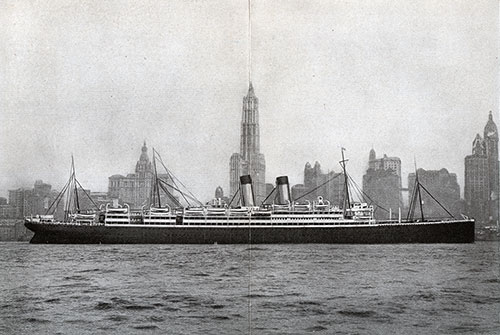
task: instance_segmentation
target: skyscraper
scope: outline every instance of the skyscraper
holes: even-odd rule
[[[402,184],[401,179],[401,160],[397,157],[389,157],[385,155],[381,158],[376,158],[375,150],[371,148],[369,155],[368,169],[363,177],[363,191],[370,199],[365,200],[372,201],[375,208],[375,217],[380,219],[389,217],[389,212],[385,211],[392,211],[392,215],[397,215],[398,209],[403,207],[401,188]]]
[[[51,189],[51,185],[43,182],[42,180],[37,180],[34,185],[34,189],[26,189],[22,188],[14,190],[9,190],[9,205],[11,208],[11,214],[17,218],[22,218],[25,216],[32,215],[45,214],[47,210],[59,193]],[[63,203],[61,200],[60,206],[58,209],[61,214],[62,212]],[[57,215],[59,213],[53,213]]]
[[[466,211],[468,215],[475,218],[478,226],[497,223],[498,219],[499,170],[498,153],[498,132],[496,124],[494,123],[491,111],[490,111],[488,120],[484,130],[483,139],[478,133],[473,141],[472,148],[472,155],[465,156],[465,177],[464,194],[466,206]]]
[[[316,161],[313,168],[309,162],[307,162],[304,168],[304,183],[302,184],[294,185],[291,190],[292,194],[292,199],[297,199],[301,196],[301,200],[315,201],[320,196],[329,201],[333,205],[342,206],[344,195],[344,180],[343,173],[336,173],[333,171],[323,172],[320,163]]]
[[[425,191],[421,189],[422,208],[424,213],[424,217],[429,218],[438,218],[447,217],[448,213],[439,205],[440,204],[455,217],[459,218],[463,210],[463,204],[460,198],[460,187],[457,181],[457,174],[451,173],[445,168],[438,170],[426,170],[419,168],[417,171],[420,184],[432,195],[432,197]],[[416,177],[415,173],[408,174],[408,180],[409,198],[413,195]],[[420,209],[416,209],[415,214],[415,218],[420,216]],[[437,204],[436,200],[440,202]]]
[[[497,127],[493,120],[492,113],[490,110],[487,123],[484,129],[484,141],[486,154],[488,162],[489,186],[489,215],[488,220],[491,222],[498,222],[499,206],[499,177],[498,142],[499,140]]]
[[[233,153],[230,159],[230,198],[239,190],[239,177],[243,175],[250,175],[252,179],[255,199],[258,205],[266,198],[265,171],[265,160],[264,155],[260,153],[260,137],[259,122],[258,99],[255,95],[252,84],[250,81],[248,93],[243,99],[240,145],[240,153]]]

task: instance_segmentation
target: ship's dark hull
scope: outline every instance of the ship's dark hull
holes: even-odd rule
[[[228,244],[234,244],[317,243],[340,244],[384,244],[407,243],[474,243],[474,220],[454,222],[402,224],[317,227],[193,227],[186,226],[166,227],[145,226],[141,227],[83,226],[64,224],[43,224],[26,222],[26,227],[36,233],[30,243],[89,244]]]

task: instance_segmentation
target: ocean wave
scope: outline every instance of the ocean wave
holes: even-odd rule
[[[462,293],[463,291],[463,290],[455,288],[443,287],[445,288],[441,288],[441,291],[445,293]]]
[[[132,304],[124,306],[125,309],[130,310],[138,310],[136,311],[142,310],[146,310],[155,309],[155,306],[151,305],[145,305]]]
[[[216,305],[211,305],[211,308],[214,309],[222,309],[226,306],[219,304],[214,304]]]
[[[94,310],[108,310],[115,309],[132,310],[136,311],[147,310],[152,310],[158,307],[153,304],[144,304],[133,302],[119,298],[115,297],[110,299],[112,302],[100,301],[94,306]]]
[[[318,332],[328,330],[328,328],[320,325],[315,325],[317,326],[314,326],[304,329],[306,332]]]
[[[104,310],[111,309],[113,308],[113,304],[105,302],[98,302],[96,306],[95,307],[96,310]]]
[[[337,311],[337,313],[346,316],[354,317],[367,318],[372,318],[376,316],[378,314],[374,311],[370,310],[364,310],[346,309],[348,310],[343,310]]]
[[[231,318],[227,316],[223,316],[217,315],[215,316],[213,316],[212,319],[217,320],[228,320]]]
[[[182,302],[187,303],[198,303],[201,301],[195,297],[188,295],[168,295],[168,294],[162,296],[162,299],[172,303],[180,303]]]
[[[500,279],[498,278],[489,278],[491,279],[487,279],[482,282],[484,283],[500,283]]]
[[[268,249],[257,247],[250,247],[243,250],[246,251],[263,251],[268,250]]]
[[[84,324],[91,323],[90,321],[81,319],[72,319],[68,320],[64,320],[64,323],[75,324]]]
[[[384,308],[384,311],[389,313],[392,314],[402,314],[406,312],[408,308],[406,305],[398,303],[394,303]]]
[[[159,328],[155,325],[134,325],[136,326],[132,326],[130,327],[138,330],[150,330],[157,329]]]
[[[202,277],[209,277],[210,275],[206,273],[196,273],[194,274],[193,275],[193,276]]]
[[[271,295],[267,295],[263,294],[251,293],[253,294],[247,294],[242,296],[245,298],[251,298],[249,299],[258,298],[265,298],[274,297]]]
[[[79,273],[86,273],[97,272],[101,270],[102,269],[96,268],[92,268],[94,269],[85,269],[78,271],[75,272]]]
[[[476,304],[496,304],[500,303],[500,297],[491,296],[479,295],[474,295],[471,297],[471,301]]]
[[[432,325],[431,324],[431,323],[423,321],[422,321],[412,324],[412,326],[422,328],[426,328]]]
[[[321,303],[316,301],[305,300],[303,301],[298,301],[297,303],[300,305],[309,305],[318,306],[322,305]]]
[[[129,304],[132,303],[128,300],[122,298],[116,297],[114,297],[110,299],[113,303],[118,304]]]
[[[181,309],[179,308],[174,307],[166,306],[162,308],[164,311],[171,312],[179,311]]]
[[[453,333],[476,332],[474,333],[478,332],[479,329],[478,329],[480,325],[476,323],[462,323],[462,324],[451,326],[453,327],[449,327],[449,330]]]
[[[76,275],[72,275],[70,276],[66,276],[62,278],[65,280],[87,280],[90,278],[84,277],[86,276]]]
[[[430,292],[421,291],[417,291],[417,294],[413,294],[406,296],[399,296],[404,300],[421,300],[429,302],[435,301],[436,299],[436,295],[433,293],[429,291]]]
[[[24,320],[31,323],[51,323],[52,321],[45,319],[33,317],[28,317],[30,318],[25,318]]]
[[[112,321],[119,322],[125,321],[129,319],[127,316],[123,315],[112,315],[108,317],[107,318],[107,319]]]

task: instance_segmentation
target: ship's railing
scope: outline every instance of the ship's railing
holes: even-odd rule
[[[36,223],[43,223],[48,224],[56,222],[53,215],[32,215],[30,216],[25,217],[25,221]]]
[[[251,212],[251,208],[243,207],[241,208],[230,208],[227,213],[229,217],[230,216],[249,216]]]
[[[208,207],[207,210],[206,215],[216,216],[220,216],[227,215],[227,210],[224,208],[212,208]]]
[[[142,220],[133,223],[154,224],[168,224],[175,223],[176,219],[176,214],[172,212],[171,207],[167,205],[164,207],[151,207],[147,210],[142,210],[138,215]]]
[[[164,207],[151,207],[148,209],[141,208],[143,209],[138,213],[146,217],[156,216],[175,215],[172,212],[171,208],[167,205]]]
[[[72,221],[70,222],[56,222],[56,224],[65,224],[81,226],[100,226],[104,225],[104,223],[96,221]]]
[[[70,222],[76,223],[79,224],[84,224],[89,225],[95,223],[96,223],[96,214],[87,214],[75,213],[70,215]]]
[[[149,214],[153,214],[151,215],[157,214],[161,214],[170,213],[171,211],[171,210],[170,206],[166,205],[165,207],[150,207],[149,212]]]
[[[183,210],[183,214],[185,217],[188,216],[202,216],[206,215],[206,211],[205,207],[194,207],[190,208],[186,208]]]
[[[354,202],[356,203],[352,203],[350,208],[346,210],[346,214],[350,217],[355,220],[374,220],[373,214],[374,210],[373,206],[369,205],[366,203],[362,203]]]
[[[305,204],[301,204],[296,202],[292,204],[292,211],[303,212],[310,212],[311,210],[311,202],[308,200],[307,199]]]
[[[108,203],[107,205],[106,203],[106,210],[104,214],[104,223],[107,224],[119,224],[130,223],[131,216],[130,215],[130,208],[128,204],[125,204],[125,207],[111,208]]]
[[[51,225],[67,225],[84,226],[88,226],[103,225],[103,223],[96,221],[96,215],[86,214],[71,214],[68,221],[63,221],[57,220],[51,215],[38,215],[25,217],[25,221],[29,222],[36,223]]]
[[[340,215],[344,212],[336,206],[332,207],[329,202],[318,204],[312,204],[309,202],[305,204],[291,204],[283,205],[273,204],[268,207],[239,207],[235,208],[215,207],[198,207],[186,208],[181,211],[176,212],[176,216],[189,217],[203,217],[207,216],[214,217],[221,217],[226,216],[230,217],[237,216],[258,216],[276,214],[291,214],[295,215],[306,214],[315,214]]]
[[[350,208],[346,210],[346,216],[343,218],[344,212],[337,206],[332,206],[328,200],[318,197],[318,199],[312,203],[309,201],[301,204],[288,202],[287,204],[272,204],[265,207],[239,207],[235,208],[217,207],[196,207],[186,208],[179,212],[176,212],[177,216],[189,219],[194,218],[217,217],[239,217],[264,216],[273,214],[280,215],[290,215],[293,217],[303,215],[313,215],[317,214],[325,215],[330,218],[335,220],[342,218],[363,221],[368,221],[373,220],[373,206],[370,206],[365,203],[353,203]]]
[[[323,197],[319,196],[318,196],[317,200],[313,202],[313,211],[316,212],[325,212],[330,210],[330,203],[328,200],[324,200]]]
[[[227,217],[213,218],[207,216],[205,217],[186,217],[182,223],[174,224],[177,226],[224,226],[235,227],[240,226],[247,227],[252,226],[287,227],[308,227],[331,226],[370,225],[374,222],[370,220],[345,220],[342,216],[338,217],[322,215],[315,215],[312,217],[306,217],[298,215],[278,215],[267,218],[250,216],[240,217]]]

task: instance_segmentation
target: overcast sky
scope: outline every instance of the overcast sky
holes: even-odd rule
[[[161,153],[165,162],[184,183],[203,200],[210,198],[219,184],[228,192],[230,155],[239,150],[242,99],[248,88],[249,32],[247,0],[187,1],[58,1],[7,0],[0,3],[0,196],[7,196],[9,189],[32,186],[36,179],[42,179],[57,188],[66,182],[73,152],[80,183],[94,191],[107,191],[108,176],[133,172],[144,140]],[[401,157],[404,185],[408,173],[413,171],[413,158],[424,169],[446,168],[457,175],[463,193],[464,157],[470,153],[475,133],[482,133],[491,109],[498,125],[498,79],[499,12],[497,0],[357,1],[251,0],[251,79],[260,102],[261,149],[266,158],[266,180],[272,183],[277,175],[288,174],[293,184],[302,182],[304,163],[319,161],[324,169],[339,171],[340,147],[347,147],[348,169],[360,185],[370,151]]]

